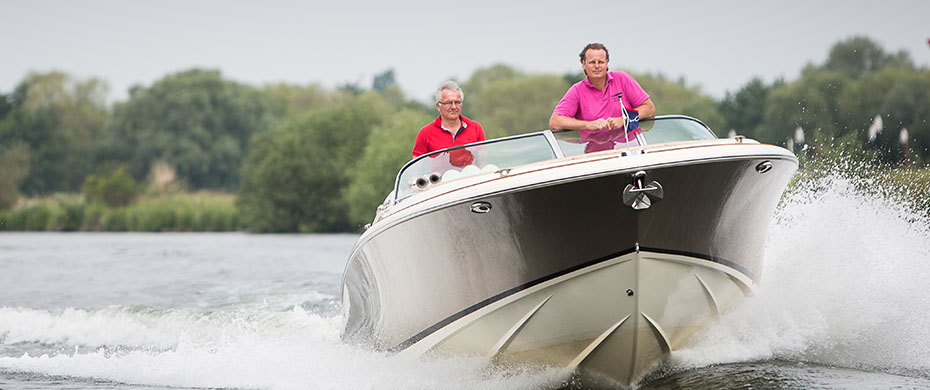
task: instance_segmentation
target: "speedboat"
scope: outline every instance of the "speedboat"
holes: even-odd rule
[[[687,116],[664,116],[639,121],[640,132],[540,131],[441,150],[412,159],[399,171],[393,189],[353,248],[344,273],[342,289],[343,339],[404,355],[461,354],[485,356],[500,364],[527,363],[574,368],[577,382],[587,387],[630,387],[696,333],[755,290],[762,269],[764,241],[778,201],[798,166],[798,159],[786,149],[741,137],[718,139],[702,121]]]

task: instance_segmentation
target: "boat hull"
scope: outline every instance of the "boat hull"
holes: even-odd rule
[[[619,256],[536,285],[488,305],[433,333],[400,353],[405,354],[437,353],[442,354],[464,353],[489,357],[501,363],[520,363],[531,362],[553,366],[579,368],[585,388],[631,386],[667,353],[680,347],[710,319],[716,318],[723,309],[737,303],[752,287],[739,274],[730,272],[727,268],[685,256],[641,251]]]
[[[528,361],[578,368],[588,382],[610,386],[631,386],[657,362],[753,289],[761,270],[764,240],[777,201],[798,164],[792,155],[763,154],[683,161],[669,154],[646,165],[625,166],[617,159],[596,164],[616,164],[615,168],[587,170],[578,162],[536,172],[547,180],[524,180],[525,185],[483,184],[495,189],[463,197],[448,192],[372,229],[361,237],[346,268],[343,294],[345,338],[406,354],[441,352],[478,354],[502,361]],[[623,192],[640,170],[663,187],[664,195],[646,209],[636,210],[623,202]],[[472,211],[478,203],[487,205],[484,213]],[[772,164],[763,174],[758,167],[764,163]]]

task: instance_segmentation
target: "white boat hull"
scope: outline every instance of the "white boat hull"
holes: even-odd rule
[[[343,281],[344,339],[401,354],[460,353],[490,357],[499,362],[532,362],[578,369],[580,381],[590,387],[632,386],[662,359],[753,290],[761,271],[763,242],[779,197],[796,169],[798,159],[780,147],[729,140],[715,140],[701,143],[660,145],[633,155],[611,152],[561,159],[460,179],[417,194],[384,211],[373,226],[361,236],[348,263]],[[629,186],[645,173],[648,182],[661,183],[664,193],[644,209],[629,201]]]
[[[528,362],[581,369],[590,384],[604,386],[631,386],[668,352],[680,348],[691,336],[753,290],[754,283],[744,276],[718,264],[684,256],[639,251],[620,256],[559,277],[520,292],[482,308],[444,327],[405,349],[400,354],[464,353],[489,357],[499,361]]]

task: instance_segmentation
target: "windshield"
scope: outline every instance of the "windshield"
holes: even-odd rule
[[[482,173],[493,172],[521,165],[568,156],[573,156],[607,150],[622,149],[632,146],[670,142],[715,139],[713,132],[698,120],[684,116],[668,116],[651,119],[640,120],[639,125],[642,131],[631,137],[621,131],[572,131],[568,130],[546,131],[496,139],[441,150],[418,157],[407,163],[398,175],[395,185],[394,200],[400,200],[414,193],[445,182]]]
[[[716,135],[705,125],[701,122],[693,118],[682,116],[675,116],[673,117],[663,117],[652,119],[641,120],[639,123],[641,130],[647,144],[654,144],[668,142],[717,139]]]
[[[398,176],[396,184],[396,199],[400,199],[418,191],[443,182],[486,172],[493,172],[503,169],[535,162],[553,159],[557,157],[555,149],[546,136],[547,132],[540,132],[530,134],[498,139],[438,151],[421,156],[407,164]]]
[[[645,119],[638,122],[642,132],[630,137],[621,130],[587,131],[578,131],[562,130],[553,132],[563,156],[573,156],[605,150],[617,150],[639,145],[654,144],[669,142],[716,139],[716,137],[711,130],[698,120],[684,116],[668,116],[664,117]]]

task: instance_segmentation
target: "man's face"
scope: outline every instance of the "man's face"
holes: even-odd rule
[[[589,78],[602,78],[606,76],[607,66],[608,66],[607,55],[604,50],[590,49],[585,52],[585,60],[583,64],[583,67],[586,73]]]
[[[456,91],[445,89],[441,90],[441,100],[436,104],[441,116],[444,120],[453,121],[458,119],[461,113],[462,101],[461,95]]]

